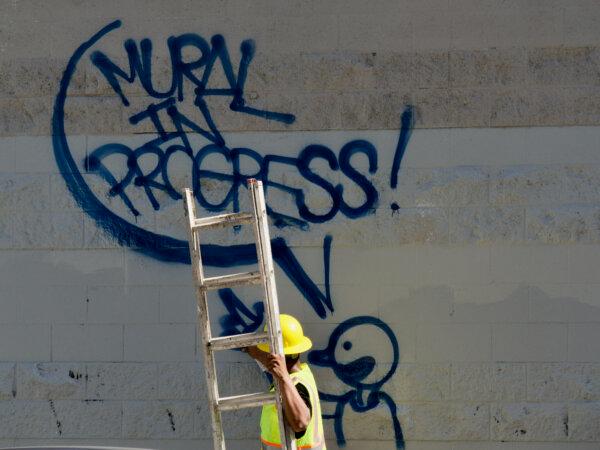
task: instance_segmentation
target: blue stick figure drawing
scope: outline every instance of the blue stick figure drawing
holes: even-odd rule
[[[382,402],[388,407],[392,421],[395,435],[396,449],[404,449],[404,440],[402,430],[397,415],[397,407],[391,396],[380,389],[393,375],[398,365],[399,357],[399,348],[397,340],[390,327],[379,319],[371,316],[358,316],[349,319],[338,325],[331,334],[327,347],[322,350],[311,351],[308,356],[309,362],[315,365],[330,368],[341,381],[353,389],[341,395],[337,395],[319,392],[321,400],[335,403],[335,413],[328,415],[323,415],[323,419],[333,419],[338,446],[344,447],[346,443],[343,426],[343,417],[345,409],[348,405],[356,412],[363,413],[379,406]],[[377,327],[386,335],[393,350],[393,362],[388,371],[374,381],[366,382],[366,378],[374,371],[377,362],[373,356],[356,355],[355,359],[347,363],[342,363],[336,360],[336,356],[346,353],[351,354],[353,345],[348,332],[353,329],[361,327],[360,336],[369,336],[369,327]],[[363,394],[368,394],[365,401]]]

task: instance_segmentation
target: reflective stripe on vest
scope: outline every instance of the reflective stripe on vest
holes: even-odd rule
[[[301,363],[300,367],[300,371],[290,374],[294,384],[301,383],[308,389],[312,410],[312,416],[304,436],[296,440],[297,448],[302,449],[326,450],[323,429],[321,413],[321,408],[316,385],[313,375],[309,367],[306,363]],[[263,406],[261,417],[261,442],[265,448],[281,447],[280,440],[278,417],[275,404]]]

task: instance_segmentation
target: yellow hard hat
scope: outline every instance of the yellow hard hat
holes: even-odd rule
[[[302,327],[299,321],[292,316],[285,314],[280,314],[280,324],[282,332],[282,336],[284,351],[284,355],[298,354],[309,350],[312,346],[312,341],[304,335]],[[266,343],[256,345],[259,349],[265,352],[270,352],[270,345]],[[264,331],[267,331],[267,327],[265,324]]]

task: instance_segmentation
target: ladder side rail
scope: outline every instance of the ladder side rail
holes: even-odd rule
[[[261,180],[248,180],[255,217],[255,234],[257,257],[260,270],[263,275],[266,308],[265,309],[269,335],[270,347],[275,354],[284,355],[281,327],[279,321],[279,310],[271,248],[265,199]],[[284,450],[297,450],[296,441],[293,433],[285,420],[283,408],[283,402],[279,382],[275,379],[276,393],[276,401],[278,413],[280,436],[280,441]]]
[[[193,228],[195,223],[196,217],[195,203],[192,191],[186,188],[184,194],[185,204],[185,210],[188,220],[189,242],[189,248],[194,280],[197,303],[197,310],[199,327],[201,332],[204,358],[205,377],[207,384],[207,393],[209,398],[211,415],[212,420],[211,425],[212,429],[214,450],[226,450],[222,422],[221,412],[218,407],[219,391],[218,393],[217,375],[214,354],[208,344],[211,338],[211,333],[208,310],[207,299],[207,293],[203,286],[204,277],[198,231]]]

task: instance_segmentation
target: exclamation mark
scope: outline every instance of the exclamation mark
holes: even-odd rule
[[[401,116],[401,127],[398,141],[392,165],[390,177],[390,186],[393,190],[397,187],[398,179],[398,174],[405,151],[411,135],[414,123],[413,114],[413,108],[411,105],[407,105]],[[400,207],[396,202],[392,202],[390,206],[392,210],[392,214],[400,209]]]

